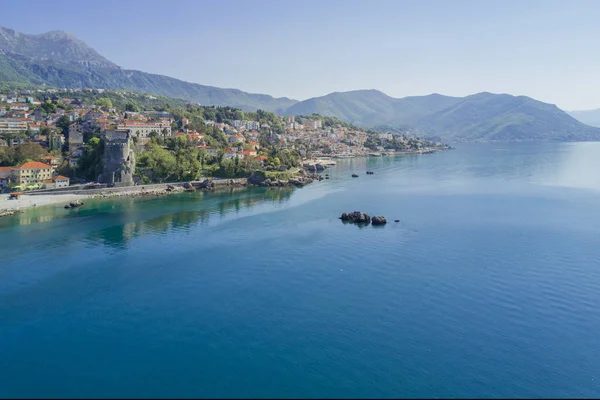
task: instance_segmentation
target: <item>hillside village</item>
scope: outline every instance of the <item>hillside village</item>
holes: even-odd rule
[[[246,112],[228,107],[208,107],[173,99],[122,91],[110,91],[99,89],[70,89],[45,88],[8,91],[0,95],[0,188],[26,190],[63,187],[75,183],[93,182],[101,178],[108,185],[192,180],[210,176],[230,178],[249,175],[260,169],[272,174],[296,171],[311,159],[319,157],[351,157],[383,154],[396,151],[420,153],[444,149],[445,145],[403,135],[367,131],[339,120],[314,114],[307,116],[279,116],[267,111]],[[123,158],[107,172],[111,153]],[[124,174],[124,168],[130,177],[124,180],[114,175]],[[106,146],[119,144],[118,150]]]

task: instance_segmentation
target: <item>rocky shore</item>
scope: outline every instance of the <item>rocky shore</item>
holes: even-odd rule
[[[264,174],[256,174],[248,178],[248,185],[252,186],[267,187],[282,187],[289,186],[302,187],[315,181],[320,181],[324,179],[321,175],[310,173],[308,173],[303,170],[301,170],[295,177],[284,180],[285,179],[280,179],[274,180],[266,178]]]
[[[20,213],[22,211],[11,209],[2,209],[4,210],[0,210],[0,217],[9,216],[15,215]]]
[[[300,169],[287,179],[268,179],[263,172],[254,173],[250,178],[206,180],[194,182],[141,185],[122,188],[112,188],[100,189],[85,193],[84,192],[65,194],[52,193],[32,195],[25,194],[18,200],[8,200],[8,196],[0,199],[0,217],[13,215],[19,212],[19,210],[31,207],[56,204],[68,209],[80,208],[83,199],[99,199],[123,197],[147,197],[162,196],[176,193],[193,192],[197,190],[210,191],[225,189],[247,187],[302,187],[315,181],[324,180],[323,176]]]

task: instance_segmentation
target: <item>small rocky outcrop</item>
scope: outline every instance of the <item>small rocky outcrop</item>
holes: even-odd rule
[[[64,207],[66,209],[72,208],[76,208],[80,207],[84,205],[80,200],[74,200],[69,203],[69,204]]]
[[[352,177],[355,178],[359,177],[360,176],[356,174],[352,174]]]
[[[248,178],[247,183],[253,185],[259,185],[263,183],[266,179],[265,173],[261,171],[256,171]]]
[[[15,215],[20,213],[20,211],[15,210],[3,209],[5,210],[0,210],[0,217],[6,216],[10,216]]]
[[[185,182],[183,186],[185,192],[192,192],[196,191],[196,189],[191,182]]]
[[[371,219],[369,215],[365,213],[361,213],[360,211],[353,211],[355,212],[347,213],[343,213],[340,218],[343,221],[353,223],[366,223],[366,224],[370,223]]]
[[[383,225],[387,223],[386,218],[382,216],[374,216],[373,218],[372,216],[371,223],[374,225]]]
[[[325,169],[325,167],[321,164],[316,164],[315,167],[317,171],[321,171]]]
[[[367,171],[366,174],[368,175],[372,175],[375,173],[372,171]]]
[[[203,180],[205,181],[200,182],[198,186],[202,189],[207,189],[214,188],[214,182],[208,179]]]

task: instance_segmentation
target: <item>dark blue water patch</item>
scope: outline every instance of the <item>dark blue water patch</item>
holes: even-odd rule
[[[600,213],[597,206],[600,195],[594,174],[573,184],[568,178],[580,167],[586,170],[597,161],[580,162],[600,148],[596,143],[574,145],[467,145],[454,151],[417,157],[384,157],[342,161],[328,172],[332,178],[298,190],[256,189],[226,193],[201,193],[152,199],[119,199],[86,203],[85,212],[71,214],[52,208],[34,210],[1,222],[0,243],[4,259],[0,273],[0,396],[26,397],[489,397],[598,397],[600,356],[595,333],[599,327]],[[336,217],[353,209],[386,216],[390,222],[383,227],[345,225]],[[358,180],[349,176],[360,171]]]

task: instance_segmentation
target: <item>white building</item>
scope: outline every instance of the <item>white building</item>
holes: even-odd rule
[[[126,120],[117,126],[117,130],[129,130],[132,135],[137,137],[140,141],[143,144],[149,141],[150,135],[152,132],[156,132],[159,137],[172,137],[171,124],[171,120],[149,121],[148,122],[133,120]]]

